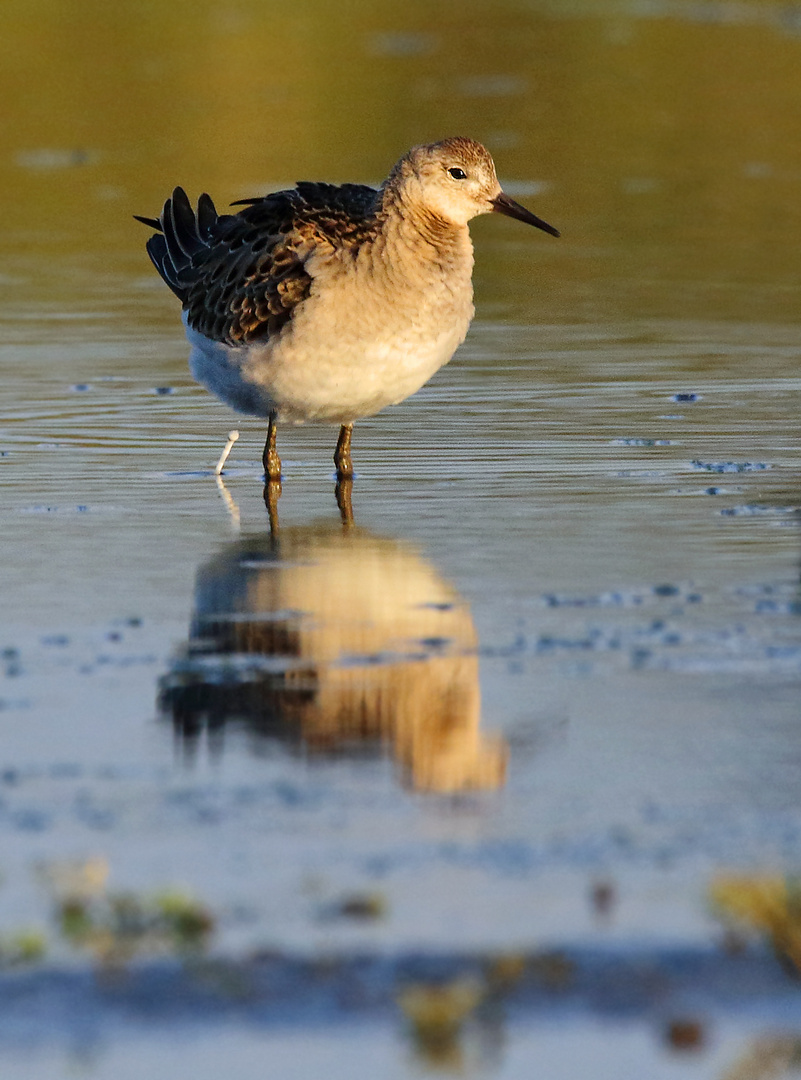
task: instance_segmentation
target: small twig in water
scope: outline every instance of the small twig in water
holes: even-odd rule
[[[228,439],[217,464],[215,468],[215,475],[219,476],[222,473],[224,465],[229,455],[234,444],[239,439],[239,434],[238,430],[233,430],[229,432]]]

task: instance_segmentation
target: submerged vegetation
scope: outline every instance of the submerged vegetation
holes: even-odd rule
[[[720,876],[710,886],[709,897],[714,910],[725,923],[737,932],[757,935],[767,941],[779,959],[787,966],[791,966],[801,976],[801,879],[776,875],[768,876],[745,875],[741,876]]]
[[[204,951],[214,928],[214,918],[202,904],[179,892],[163,892],[151,896],[122,892],[89,900],[82,898],[66,898],[57,905],[58,926],[64,939],[75,947],[86,950],[104,966],[121,966],[139,956],[172,955],[187,957]]]
[[[53,925],[50,934],[42,928],[28,927],[0,935],[0,970],[40,961],[59,943],[89,953],[102,967],[119,967],[141,957],[171,956],[183,959],[201,955],[206,949],[215,929],[215,918],[206,906],[182,891],[171,889],[148,894],[129,891],[114,892],[107,889],[108,865],[104,859],[94,858],[81,862],[47,864],[39,867],[38,876],[52,897]]]

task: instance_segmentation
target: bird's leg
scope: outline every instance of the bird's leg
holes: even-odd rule
[[[352,478],[338,478],[335,489],[335,497],[340,513],[343,526],[348,527],[352,526],[354,522],[352,504],[352,492],[353,482]]]
[[[276,449],[276,438],[277,426],[275,413],[271,413],[269,417],[268,431],[263,454],[263,463],[266,481],[281,481],[281,462]]]
[[[338,480],[353,480],[353,469],[350,451],[353,423],[341,426],[334,457],[334,462],[336,466]]]
[[[264,487],[263,496],[268,515],[271,535],[277,534],[279,526],[278,513],[278,501],[281,495],[282,487],[280,480],[271,480],[268,478]]]

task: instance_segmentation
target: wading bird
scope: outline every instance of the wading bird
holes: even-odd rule
[[[210,197],[202,193],[195,210],[181,187],[176,187],[158,219],[136,217],[156,231],[146,248],[159,274],[182,303],[193,377],[235,410],[269,420],[263,460],[267,482],[281,479],[281,463],[276,447],[276,424],[321,421],[341,425],[334,459],[339,481],[353,477],[350,448],[353,423],[413,394],[451,357],[464,338],[474,313],[472,285],[473,251],[467,223],[477,215],[496,211],[558,236],[558,231],[506,195],[500,187],[490,154],[479,142],[461,136],[413,148],[398,161],[381,187],[300,182],[295,188],[232,204],[244,208],[234,214],[218,214]]]

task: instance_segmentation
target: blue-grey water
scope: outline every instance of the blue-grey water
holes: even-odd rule
[[[336,27],[320,4],[287,17],[281,54],[266,66],[258,42],[270,30],[256,5],[201,5],[196,39],[183,36],[185,12],[129,3],[64,25],[57,4],[41,4],[45,37],[14,3],[4,61],[16,91],[0,175],[8,225],[0,245],[1,404],[0,855],[0,1063],[6,1077],[260,1076],[467,1074],[517,1079],[536,1066],[552,1077],[757,1077],[753,1059],[787,1071],[797,1059],[798,990],[765,951],[732,977],[706,893],[721,872],[796,874],[801,860],[798,729],[801,658],[798,252],[801,163],[793,134],[800,44],[796,4],[700,4],[513,5],[345,11]],[[413,399],[355,427],[354,527],[343,527],[334,497],[333,428],[280,430],[285,477],[274,530],[262,499],[262,425],[236,416],[191,382],[176,304],[149,268],[133,213],[153,213],[175,181],[213,190],[220,203],[305,176],[377,181],[408,144],[459,130],[487,141],[510,191],[564,231],[560,242],[498,219],[475,224],[477,320],[456,359]],[[173,987],[175,958],[145,950],[128,985],[59,932],[51,880],[101,866],[99,893],[187,891],[215,916],[210,956],[237,976],[208,973]],[[451,984],[488,958],[562,956],[570,974],[484,1003],[440,1052],[412,1034],[400,1002],[403,980]],[[44,936],[45,956],[30,965],[12,963],[14,938],[27,927]],[[691,1049],[670,1047],[669,1023],[684,1016],[702,1025]],[[205,49],[247,59],[203,79]],[[241,431],[220,483],[212,470],[231,427]],[[345,41],[363,61],[346,79],[338,57]],[[256,86],[264,148],[250,137]],[[252,975],[263,957],[277,957],[276,973]],[[319,118],[337,101],[330,129]]]

